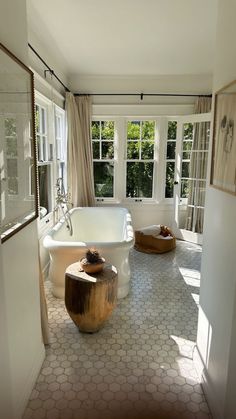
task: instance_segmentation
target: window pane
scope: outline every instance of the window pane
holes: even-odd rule
[[[40,106],[36,105],[35,121],[36,131],[37,133],[40,132],[40,120],[39,111],[39,107]]]
[[[155,122],[153,121],[143,121],[142,124],[142,139],[145,140],[150,140],[154,141],[155,135]]]
[[[112,142],[102,142],[102,158],[105,159],[113,159],[114,157],[114,143]]]
[[[60,137],[60,139],[62,135],[61,122],[61,118],[57,116],[56,117],[56,126],[55,124],[56,132],[56,137]]]
[[[114,121],[102,121],[101,124],[101,137],[102,139],[106,139],[113,140],[114,138]]]
[[[191,151],[187,151],[186,153],[186,151],[182,153],[182,156],[183,160],[189,160],[191,155]]]
[[[113,192],[114,186],[113,188],[114,180],[114,164],[109,162],[94,162],[94,180],[95,196],[98,197],[113,197]]]
[[[190,204],[195,204],[193,205],[204,207],[205,205],[205,199],[206,185],[206,181],[192,180],[188,180],[190,181],[185,181],[188,185],[188,191],[190,200]]]
[[[183,150],[186,151],[191,151],[192,149],[192,143],[193,145],[192,141],[183,141]]]
[[[41,151],[40,144],[40,136],[38,135],[36,136],[37,146],[38,160],[38,161],[42,161]]]
[[[43,148],[43,155],[42,159],[43,161],[47,161],[48,160],[47,151],[47,141],[45,137],[42,138]]]
[[[172,139],[174,140],[176,139],[177,131],[177,122],[175,121],[168,121],[168,140]]]
[[[140,139],[140,121],[128,121],[127,128],[127,139],[131,139],[136,140]]]
[[[17,177],[18,173],[17,172],[17,159],[13,159],[9,158],[7,160],[7,173],[8,177]]]
[[[200,123],[195,123],[195,128],[194,133],[195,131],[195,136],[193,144],[193,149],[196,150],[208,150],[209,146],[210,126],[210,122],[202,122]]]
[[[199,152],[192,151],[191,162],[191,177],[198,179],[204,179],[206,178],[207,170],[207,165],[208,153],[206,152]]]
[[[140,143],[136,141],[129,141],[127,144],[127,159],[139,159],[139,155]]]
[[[48,165],[43,165],[38,167],[39,185],[39,195],[40,207],[41,207],[45,208],[49,213],[50,204],[49,203],[49,199],[50,179],[50,166]]]
[[[100,122],[98,121],[92,121],[92,139],[100,139]]]
[[[186,123],[188,124],[184,124],[184,139],[187,139],[185,140],[190,139],[188,140],[193,139],[193,124],[191,123]]]
[[[56,154],[57,160],[61,160],[62,158],[62,143],[61,139],[56,139]],[[52,161],[53,157],[53,150],[50,150],[50,158]],[[52,146],[52,144],[49,145]]]
[[[154,142],[148,141],[144,141],[146,142],[142,142],[141,147],[141,159],[145,160],[146,159],[153,159],[154,157]]]
[[[100,157],[99,147],[99,143],[98,141],[94,141],[92,142],[93,154],[93,159],[99,159]]]
[[[173,197],[174,185],[175,165],[175,162],[167,162],[166,167],[166,180],[165,197],[167,198],[171,198]]]
[[[7,156],[9,156],[13,157],[17,156],[17,139],[16,137],[14,138],[7,138],[6,141],[6,152]]]
[[[42,122],[41,120],[42,126],[41,125],[42,130],[42,133],[45,134],[46,132],[46,114],[45,109],[41,108],[41,112]]]
[[[58,173],[59,177],[63,179],[63,183],[65,184],[65,162],[59,162],[58,167]]]
[[[13,118],[6,118],[5,121],[5,136],[16,136],[16,120]]]
[[[167,154],[166,158],[169,159],[175,159],[175,155],[176,143],[175,141],[168,141],[167,144]]]
[[[152,198],[153,174],[153,162],[127,162],[127,170],[126,193],[126,197],[135,198]]]
[[[184,179],[182,179],[181,182],[181,198],[188,198],[189,194],[189,190],[190,184],[188,180]]]
[[[12,178],[8,178],[8,193],[11,195],[17,195],[18,193],[18,179],[15,177],[10,177]]]
[[[190,163],[188,162],[182,162],[182,173],[181,177],[186,178],[190,177],[189,176],[189,171]]]

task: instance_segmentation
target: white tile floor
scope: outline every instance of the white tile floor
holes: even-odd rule
[[[67,314],[63,301],[55,298],[51,295],[49,282],[47,290],[51,336],[51,345],[47,349],[47,355],[24,415],[24,419],[85,419],[102,419],[197,418],[202,419],[211,417],[199,381],[192,359],[196,340],[197,322],[197,304],[199,292],[200,277],[199,272],[201,256],[201,247],[188,243],[178,241],[176,250],[162,255],[153,255],[141,253],[134,250],[131,253],[131,288],[129,296],[119,301],[117,307],[103,329],[94,334],[81,334]]]

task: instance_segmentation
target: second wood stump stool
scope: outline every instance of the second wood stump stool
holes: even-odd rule
[[[110,265],[105,266],[101,272],[92,275],[81,271],[81,266],[79,262],[76,262],[68,267],[65,274],[65,304],[69,315],[81,332],[93,333],[99,330],[110,316],[116,304],[117,296],[117,271],[115,267]]]

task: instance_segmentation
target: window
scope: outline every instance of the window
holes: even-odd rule
[[[193,123],[185,123],[183,126],[183,131],[182,152],[182,158],[181,179],[181,198],[187,198],[189,194],[189,188],[190,166],[190,159],[192,150],[193,142],[193,127],[194,127]]]
[[[36,137],[37,143],[38,157],[38,161],[41,162],[48,161],[49,159],[48,141],[47,136],[48,138],[47,127],[47,115],[46,108],[37,104],[36,105]]]
[[[13,196],[19,194],[18,187],[18,164],[17,162],[18,158],[17,139],[16,122],[16,118],[12,117],[7,117],[9,118],[5,118],[4,123],[5,144],[6,164],[7,182],[8,194]]]
[[[93,160],[94,179],[95,197],[98,198],[114,198],[114,155],[115,151],[114,146],[114,125],[115,125],[114,121],[92,121],[92,138]]]
[[[175,165],[176,146],[177,130],[177,121],[168,121],[167,139],[166,154],[166,172],[165,193],[165,198],[173,198],[174,188]]]
[[[55,135],[56,149],[57,171],[57,178],[62,178],[64,186],[66,186],[65,160],[66,151],[65,150],[65,114],[64,110],[63,110],[57,106],[55,108]]]
[[[38,154],[38,169],[39,191],[40,213],[41,218],[52,211],[54,202],[54,186],[58,177],[62,177],[65,182],[65,115],[64,110],[53,104],[54,103],[42,95],[36,92],[36,134]]]
[[[153,198],[153,183],[154,161],[154,150],[155,128],[155,121],[128,121],[127,126],[126,173],[126,197],[131,198]]]
[[[193,130],[197,122],[204,118],[197,115],[167,117],[169,116],[141,116],[129,117],[124,114],[119,116],[115,114],[113,117],[101,116],[94,117],[91,128],[91,137],[93,153],[94,183],[97,201],[109,201],[131,205],[141,202],[149,204],[160,203],[168,206],[174,204],[174,197],[179,199],[179,204],[186,206],[189,193],[190,181],[189,176],[191,152],[197,152],[193,146]],[[198,162],[205,151],[198,148],[199,154]]]
[[[52,198],[50,192],[52,184],[51,181],[52,176],[51,169],[51,162],[49,162],[49,156],[50,152],[49,150],[48,127],[49,114],[48,107],[49,103],[46,103],[44,107],[36,101],[36,135],[38,155],[38,169],[39,191],[40,213],[42,215],[50,212],[52,208]],[[53,156],[51,155],[51,161]]]

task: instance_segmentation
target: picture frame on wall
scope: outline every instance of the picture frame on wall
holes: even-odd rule
[[[235,80],[218,91],[215,95],[214,120],[213,125],[213,141],[212,150],[211,173],[210,185],[215,188],[231,194],[236,195],[236,80]]]

